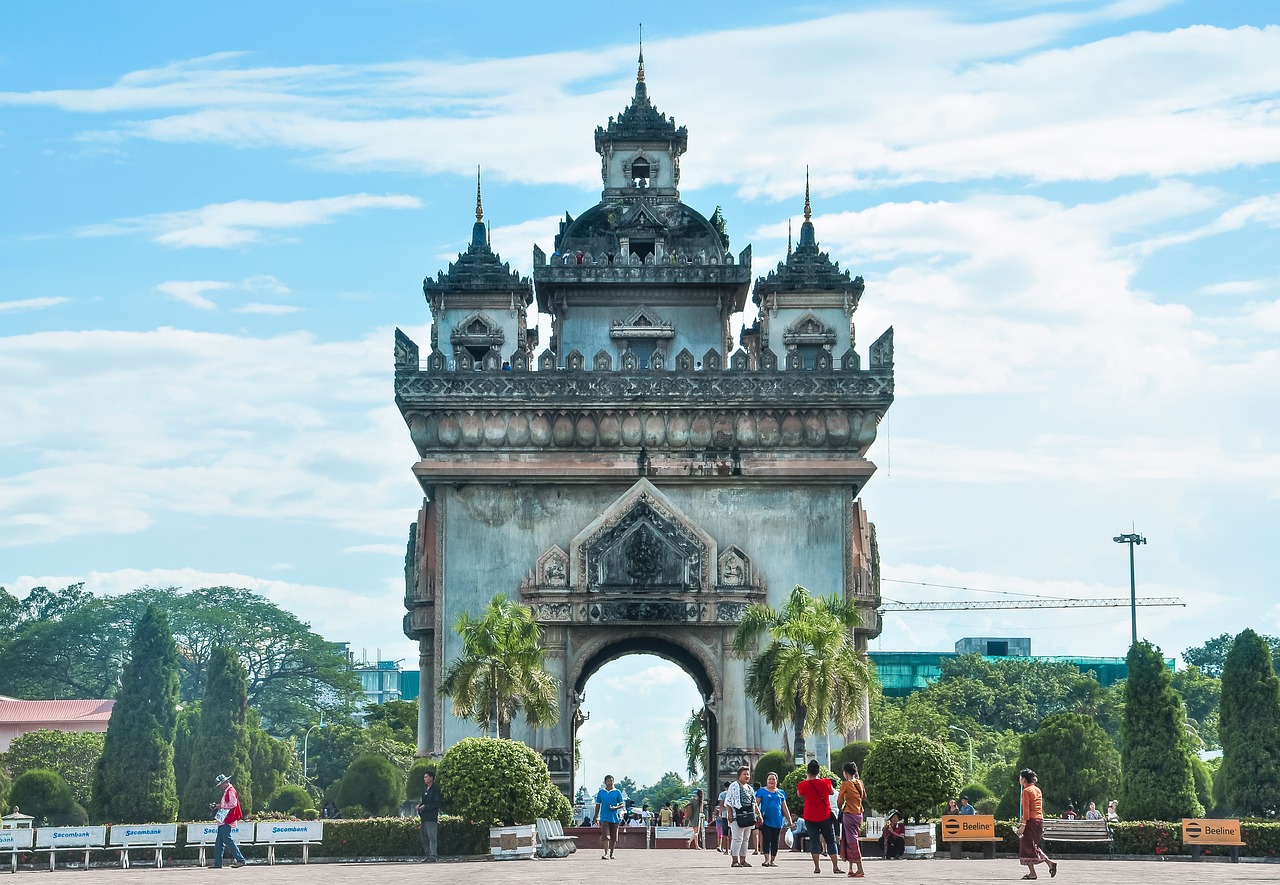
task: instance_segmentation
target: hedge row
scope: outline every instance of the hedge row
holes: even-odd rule
[[[326,821],[324,828],[324,837],[320,845],[312,846],[311,857],[409,857],[422,855],[419,821],[415,818],[377,818],[371,819]],[[466,821],[452,816],[442,815],[438,826],[439,845],[438,854],[442,856],[485,855],[490,854],[490,838],[489,825]]]
[[[1110,824],[1114,842],[1114,853],[1118,855],[1174,855],[1191,853],[1182,843],[1180,822],[1173,823],[1154,821],[1127,821]],[[1258,821],[1243,821],[1242,826],[1243,856],[1262,857],[1280,857],[1280,822]],[[1051,856],[1079,854],[1104,854],[1108,851],[1105,843],[1072,843],[1049,841],[1047,848]],[[1018,853],[1018,839],[1015,832],[1017,821],[996,821],[997,851],[1012,854]],[[1205,847],[1205,855],[1229,854],[1229,849],[1218,847]],[[941,841],[940,824],[937,837]]]

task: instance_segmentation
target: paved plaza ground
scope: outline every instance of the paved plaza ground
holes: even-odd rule
[[[136,866],[129,870],[106,867],[58,869],[21,870],[12,881],[17,885],[26,880],[65,884],[97,882],[115,885],[198,885],[216,880],[221,885],[488,885],[704,885],[753,882],[849,882],[844,876],[834,876],[824,858],[822,876],[814,875],[808,855],[780,854],[777,868],[760,868],[757,857],[747,856],[754,866],[748,869],[731,869],[728,858],[713,851],[643,850],[619,851],[614,861],[602,861],[599,854],[582,850],[566,859],[503,861],[481,859],[435,863],[326,863],[264,865],[257,861],[244,868],[215,870],[189,866],[154,868]],[[1188,859],[1140,860],[1064,859],[1053,885],[1168,885],[1184,882],[1230,885],[1257,882],[1280,883],[1280,863],[1202,861],[1194,864]],[[1017,882],[1025,870],[1013,859],[986,860],[937,858],[926,860],[866,861],[867,885],[960,885]],[[1042,882],[1050,882],[1047,871],[1040,867]]]

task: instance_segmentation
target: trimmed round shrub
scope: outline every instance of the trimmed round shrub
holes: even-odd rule
[[[394,813],[398,809],[402,787],[400,772],[393,763],[381,756],[365,755],[353,761],[342,778],[342,785],[339,791],[338,804],[342,807],[344,817],[349,807],[358,806],[366,815],[377,816]]]
[[[551,798],[546,809],[541,816],[551,820],[557,820],[564,826],[571,826],[573,809],[570,801],[560,790],[553,787]]]
[[[977,813],[987,815],[995,815],[999,804],[999,799],[993,796],[987,796],[972,803]]]
[[[340,817],[344,819],[362,819],[370,816],[366,810],[360,805],[351,805],[341,807],[339,811]]]
[[[977,802],[985,798],[992,797],[993,793],[983,783],[974,781],[967,784],[962,787],[957,797],[962,796],[968,796],[972,804],[976,807]]]
[[[957,795],[962,783],[961,769],[948,746],[921,736],[903,734],[884,737],[876,743],[867,757],[864,778],[870,802],[876,810],[885,811],[895,807],[906,818],[916,819]]]
[[[498,821],[511,825],[532,823],[549,805],[554,788],[543,757],[525,744],[517,741],[484,737],[465,738],[449,749],[439,764],[437,778],[447,810],[469,821],[488,824]]]
[[[839,774],[842,770],[845,763],[852,762],[858,767],[859,773],[864,769],[866,757],[870,751],[872,744],[866,741],[857,741],[847,744],[832,756],[832,770]]]
[[[29,814],[41,822],[54,826],[72,826],[87,823],[87,815],[83,807],[75,802],[69,786],[60,773],[47,769],[32,769],[17,777],[9,791],[8,801],[10,805],[19,807],[24,814]]]
[[[794,764],[787,754],[781,751],[771,751],[762,755],[754,768],[752,776],[753,782],[758,783],[763,787],[770,772],[777,772],[780,782],[794,768]]]
[[[799,782],[807,778],[807,768],[794,768],[783,779],[780,786],[788,800],[788,806],[794,816],[799,816],[802,810],[802,803],[798,804],[798,795],[797,787]],[[828,768],[822,767],[819,772],[820,776],[829,778],[833,781],[833,785],[837,790],[841,779]]]
[[[405,799],[417,802],[421,797],[424,785],[423,780],[424,774],[428,772],[435,774],[439,764],[438,760],[426,758],[418,758],[413,762],[408,773],[405,788]]]
[[[310,794],[300,786],[290,784],[282,787],[272,796],[268,803],[268,809],[271,811],[298,815],[302,812],[314,808],[314,803]]]

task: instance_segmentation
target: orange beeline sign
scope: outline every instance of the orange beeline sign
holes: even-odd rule
[[[1241,844],[1241,821],[1232,819],[1182,819],[1182,840],[1185,845]]]
[[[942,818],[942,841],[978,841],[995,839],[995,820],[993,815],[947,815]]]

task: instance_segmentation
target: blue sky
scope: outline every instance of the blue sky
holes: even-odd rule
[[[479,163],[495,249],[525,271],[535,242],[549,252],[557,218],[595,204],[600,185],[591,132],[627,105],[635,75],[636,14],[598,5],[405,3],[227,3],[192,9],[157,3],[3,4],[0,18],[0,584],[16,591],[83,580],[96,591],[228,583],[256,588],[335,639],[412,662],[416,650],[399,634],[404,534],[418,504],[411,445],[391,399],[392,328],[425,342],[430,319],[419,286],[467,244]],[[751,242],[759,276],[784,255],[788,220],[800,220],[805,164],[810,165],[819,242],[868,284],[857,318],[860,350],[890,324],[897,334],[897,400],[871,454],[881,467],[863,498],[878,526],[888,598],[990,598],[901,581],[1027,594],[1118,596],[1127,593],[1127,553],[1110,538],[1135,526],[1151,543],[1137,552],[1140,593],[1182,597],[1186,608],[1140,610],[1139,631],[1172,654],[1225,630],[1280,631],[1272,545],[1280,527],[1277,415],[1280,404],[1280,30],[1271,4],[1124,0],[1115,3],[831,4],[646,4],[645,51],[650,96],[691,133],[681,183],[684,200],[707,214],[722,205],[735,252]],[[1029,635],[1038,654],[1123,654],[1129,637],[1127,610],[889,615],[881,649],[946,649],[964,635]]]

